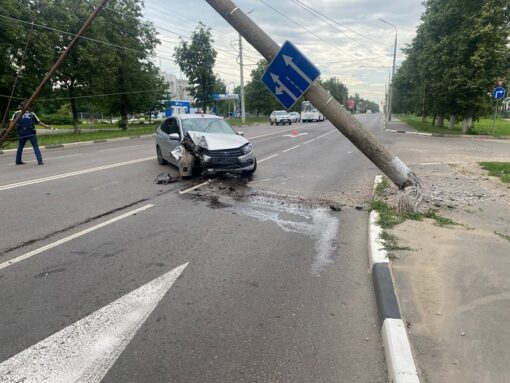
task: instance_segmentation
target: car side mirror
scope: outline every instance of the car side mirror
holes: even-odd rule
[[[242,131],[237,131],[237,134],[243,137],[244,137],[244,132]]]
[[[173,133],[169,134],[169,140],[180,140],[180,137],[178,133]]]

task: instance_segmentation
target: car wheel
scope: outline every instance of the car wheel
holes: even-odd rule
[[[273,124],[273,122],[271,120],[270,123],[271,127]]]
[[[157,161],[159,165],[166,165],[168,162],[163,158],[160,147],[158,146],[156,147]]]

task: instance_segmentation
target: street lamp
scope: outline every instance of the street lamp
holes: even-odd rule
[[[395,29],[395,34],[394,51],[393,58],[392,75],[388,96],[388,115],[387,120],[391,122],[392,110],[392,95],[394,86],[393,82],[394,80],[395,70],[396,58],[397,36],[397,27],[394,25],[388,22],[383,19],[379,18],[380,21],[391,26]]]

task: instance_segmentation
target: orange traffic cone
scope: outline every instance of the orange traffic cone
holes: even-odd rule
[[[291,131],[291,135],[293,136],[297,136],[298,134],[298,133],[297,129],[292,129]]]

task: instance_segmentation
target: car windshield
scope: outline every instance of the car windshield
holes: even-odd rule
[[[206,133],[208,133],[237,134],[232,127],[222,119],[216,118],[191,118],[182,120],[182,125],[184,132],[192,131]]]
[[[284,111],[277,111],[276,114],[279,115],[285,115],[288,113]]]

